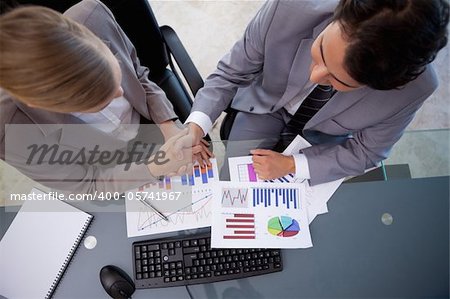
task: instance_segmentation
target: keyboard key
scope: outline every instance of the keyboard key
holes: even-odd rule
[[[159,244],[154,244],[150,245],[147,245],[147,250],[150,251],[155,251],[160,249],[160,248]]]
[[[137,260],[136,263],[136,272],[142,272],[142,269],[141,260]]]
[[[200,252],[200,248],[198,247],[187,247],[189,248],[184,248],[183,253],[184,251],[184,254],[192,253],[196,253]]]

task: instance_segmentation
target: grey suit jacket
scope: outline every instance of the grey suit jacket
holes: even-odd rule
[[[29,158],[30,152],[27,146],[33,144],[59,145],[59,151],[69,150],[77,152],[83,148],[86,152],[98,145],[100,150],[111,150],[122,149],[127,145],[122,141],[114,138],[84,123],[79,119],[69,114],[56,113],[28,107],[9,96],[5,91],[0,89],[0,143],[0,157],[29,177],[46,185],[57,189],[80,193],[92,193],[96,191],[116,191],[121,192],[155,180],[145,164],[132,164],[130,169],[125,170],[123,165],[100,166],[91,164],[51,165],[43,163],[29,165],[24,162]],[[154,83],[148,79],[149,68],[141,66],[134,47],[128,38],[116,22],[110,10],[102,2],[95,0],[85,0],[65,11],[66,16],[84,25],[102,40],[110,49],[119,61],[123,77],[121,85],[124,91],[124,96],[140,115],[156,123],[177,118],[172,106],[162,90]],[[26,124],[26,127],[17,124]]]
[[[235,109],[256,114],[264,114],[274,112],[282,108],[300,93],[309,80],[311,59],[310,49],[314,40],[330,22],[338,1],[293,0],[267,1],[246,28],[244,35],[222,59],[218,64],[217,69],[207,78],[204,88],[198,92],[192,111],[200,111],[205,113],[214,121],[229,104]],[[394,143],[398,141],[407,125],[411,122],[415,113],[437,87],[437,77],[430,64],[424,73],[401,89],[388,91],[378,91],[366,87],[350,92],[338,92],[305,126],[304,135],[314,145],[303,151],[307,158],[311,177],[311,184],[318,184],[346,176],[362,174],[366,169],[374,166],[387,156]]]

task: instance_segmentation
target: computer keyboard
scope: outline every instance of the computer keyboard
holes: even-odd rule
[[[281,249],[210,249],[210,233],[198,235],[194,235],[135,242],[133,243],[134,279],[136,288],[156,288],[207,283],[248,277],[282,271]]]

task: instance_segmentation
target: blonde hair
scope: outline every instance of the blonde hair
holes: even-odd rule
[[[26,6],[17,8],[0,16],[0,86],[17,99],[25,103],[45,109],[50,107],[61,112],[77,112],[87,110],[103,103],[114,94],[116,88],[114,72],[110,62],[107,57],[109,51],[102,41],[84,26],[73,21],[59,13],[48,8],[36,6]]]

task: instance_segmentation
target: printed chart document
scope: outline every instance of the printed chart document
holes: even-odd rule
[[[305,195],[304,184],[294,184],[255,182],[251,184],[240,182],[219,182],[214,185],[213,217],[211,246],[221,248],[307,248],[312,246],[308,219],[305,202]]]
[[[323,214],[328,212],[327,203],[344,179],[341,179],[318,185],[310,186],[307,180],[304,180],[295,178],[293,174],[288,174],[286,176],[272,180],[267,180],[263,182],[279,183],[294,183],[303,185],[306,193],[306,199],[308,218],[310,223],[314,220],[317,215]],[[235,157],[229,158],[230,180],[234,182],[262,182],[257,176],[253,168],[252,160],[251,156],[245,156],[241,157]],[[311,146],[305,139],[298,135],[285,150],[282,154],[287,155],[291,155],[297,153],[302,149]]]
[[[211,226],[211,206],[213,195],[212,186],[219,181],[218,168],[216,159],[211,159],[211,167],[203,168],[198,165],[195,165],[192,173],[181,176],[165,177],[158,183],[146,185],[138,189],[129,191],[125,194],[126,208],[127,236],[131,237],[156,234],[167,232]],[[168,218],[168,222],[164,220],[159,216],[150,208],[143,204],[139,199],[144,199]]]

